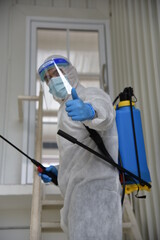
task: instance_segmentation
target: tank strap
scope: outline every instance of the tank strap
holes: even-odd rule
[[[89,132],[90,136],[94,142],[95,142],[98,147],[98,148],[104,155],[104,156],[108,157],[113,163],[114,161],[111,156],[107,150],[101,137],[97,131],[93,129],[90,128],[84,124],[83,124],[87,130]]]
[[[99,133],[95,130],[90,128],[84,124],[83,124],[89,133],[91,138],[96,144],[99,150],[103,153],[105,157],[109,158],[111,161],[115,163],[115,162],[107,150],[102,139],[102,138]],[[140,172],[139,162],[137,158],[137,162],[139,169],[138,173],[138,178],[140,182],[140,184],[144,185],[145,184],[141,183],[141,176],[139,170]],[[138,154],[138,151],[137,152]]]
[[[96,144],[98,148],[104,155],[105,156],[111,160],[113,163],[114,161],[113,159],[107,150],[101,137],[97,131],[93,129],[90,128],[84,124],[83,124],[89,133],[91,138]],[[123,204],[125,193],[125,178],[124,173],[122,173],[123,181],[124,185],[123,183],[123,190],[122,195],[121,202],[122,206]]]

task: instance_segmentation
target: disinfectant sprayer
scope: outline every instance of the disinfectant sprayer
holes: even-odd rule
[[[141,118],[140,110],[135,107],[135,103],[137,102],[137,98],[134,95],[133,88],[127,87],[121,92],[116,100],[116,102],[119,97],[119,102],[116,106],[116,121],[118,133],[119,145],[119,164],[123,167],[127,169],[139,177],[139,179],[143,179],[150,184],[151,180],[150,175],[147,164],[145,148]],[[126,193],[129,193],[136,190],[138,186],[139,190],[149,190],[148,186],[142,186],[140,180],[133,181],[128,175],[125,175],[125,179]],[[122,183],[123,181],[121,177]]]
[[[25,156],[37,167],[38,171],[39,172],[48,176],[52,179],[52,182],[56,185],[58,185],[57,178],[57,177],[54,173],[50,172],[47,172],[45,167],[40,163],[34,159],[30,157],[25,153],[22,151],[12,143],[5,138],[1,135],[0,134],[0,138],[1,138],[13,147],[18,151]]]

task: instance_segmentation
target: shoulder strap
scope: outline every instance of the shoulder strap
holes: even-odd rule
[[[87,126],[83,124],[87,130],[89,132],[90,136],[94,142],[95,142],[98,147],[98,148],[104,155],[105,156],[110,159],[110,160],[114,162],[113,158],[111,156],[108,152],[105,146],[102,138],[96,130],[92,129]]]

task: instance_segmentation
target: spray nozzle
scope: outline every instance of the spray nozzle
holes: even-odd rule
[[[133,95],[134,97],[133,88],[129,87],[126,87],[123,92],[121,92],[119,96],[120,96],[120,101],[124,101],[129,100],[132,98]]]
[[[132,87],[127,87],[123,90],[124,91],[120,93],[113,102],[113,104],[114,106],[116,102],[119,98],[120,101],[127,101],[128,99],[128,101],[132,100],[133,101],[131,102],[137,102],[137,99],[134,94],[133,89]],[[133,96],[135,99],[134,101],[132,99]]]

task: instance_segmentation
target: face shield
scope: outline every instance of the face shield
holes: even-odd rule
[[[38,70],[38,72],[40,76],[42,85],[43,85],[45,81],[49,88],[49,91],[57,101],[65,100],[71,93],[71,91],[72,87],[70,83],[67,75],[65,69],[68,69],[70,65],[69,61],[67,60],[63,57],[59,57],[51,56],[42,64]]]

